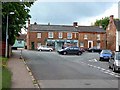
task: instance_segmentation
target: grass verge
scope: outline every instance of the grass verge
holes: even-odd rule
[[[11,81],[12,75],[11,71],[7,68],[7,64],[8,60],[9,59],[5,58],[0,57],[0,64],[1,62],[0,69],[1,67],[0,71],[3,73],[0,73],[0,78],[2,86],[1,84],[2,88],[2,90],[9,90],[11,87],[11,83],[12,79]]]

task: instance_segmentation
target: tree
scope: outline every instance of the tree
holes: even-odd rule
[[[99,20],[95,20],[97,21],[93,24],[96,26],[102,26],[105,31],[109,23],[109,17],[106,17]]]
[[[2,2],[2,40],[5,41],[6,39],[6,33],[7,17],[8,14],[8,29],[9,33],[8,31],[9,36],[8,43],[11,45],[13,45],[15,41],[16,36],[19,36],[19,33],[21,33],[21,28],[26,26],[26,21],[30,18],[32,17],[29,15],[29,11],[31,10],[29,10],[31,6],[34,2]],[[14,15],[10,15],[10,12],[14,12]]]

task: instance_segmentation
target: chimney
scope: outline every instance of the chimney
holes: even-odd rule
[[[110,19],[109,21],[111,24],[114,20],[114,15],[110,15]]]
[[[73,22],[73,26],[76,27],[78,26],[78,23],[77,22]]]
[[[35,23],[34,21],[34,25],[37,25],[36,21]]]
[[[50,25],[50,22],[47,24]]]

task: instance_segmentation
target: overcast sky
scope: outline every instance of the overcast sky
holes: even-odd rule
[[[100,19],[105,17],[109,17],[110,15],[114,15],[115,18],[118,18],[118,4],[117,0],[116,2],[40,2],[39,0],[34,3],[34,4],[30,9],[30,14],[32,18],[30,19],[31,21],[31,23],[37,22],[39,24],[47,24],[49,23],[53,25],[59,24],[66,25],[72,25],[74,21],[75,22],[78,22],[78,25],[83,25],[88,26],[92,24],[90,23],[93,23],[97,20],[95,19]]]

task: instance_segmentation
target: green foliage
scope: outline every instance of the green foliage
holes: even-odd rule
[[[96,26],[102,26],[105,31],[109,23],[109,17],[105,17],[105,18],[99,20],[95,20],[97,21],[93,24]]]
[[[5,32],[6,33],[7,17],[8,14],[8,29],[9,37],[8,41],[10,45],[13,45],[15,41],[15,37],[19,35],[20,32],[21,34],[21,28],[27,26],[25,25],[27,20],[31,17],[29,14],[30,8],[33,3],[34,2],[21,2],[23,3],[19,2],[3,2],[2,5],[2,40],[4,40],[5,42],[6,36]],[[14,12],[13,16],[12,14],[11,16],[10,12]]]
[[[7,90],[11,88],[11,85],[12,81],[11,83],[12,79],[11,81],[12,77],[12,73],[6,68],[2,68],[2,90],[6,90],[7,88]]]

